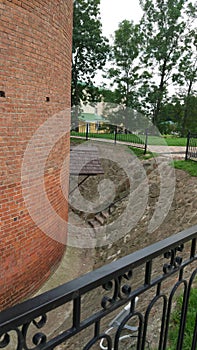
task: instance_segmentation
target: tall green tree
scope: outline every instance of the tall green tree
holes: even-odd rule
[[[196,102],[195,101],[194,97],[196,93],[197,71],[197,35],[194,29],[192,29],[189,34],[185,37],[184,42],[187,49],[184,52],[179,63],[178,68],[178,73],[174,74],[174,80],[179,82],[179,85],[183,87],[182,92],[182,96],[184,104],[184,113],[182,121],[181,131],[181,135],[184,136],[187,134],[189,124],[191,127],[191,122],[187,120],[190,119],[191,111],[193,108],[192,102]],[[196,127],[197,125],[197,118],[196,120]]]
[[[153,122],[157,127],[159,120],[159,116],[162,106],[168,94],[168,88],[172,83],[172,77],[177,65],[186,49],[184,39],[188,32],[188,22],[189,18],[193,19],[194,15],[194,7],[190,5],[190,0],[139,0],[144,13],[140,25],[143,36],[143,44],[142,49],[143,53],[142,58],[142,64],[143,72],[141,77],[143,82],[140,91],[144,106],[148,106]]]
[[[104,67],[109,49],[108,41],[102,34],[102,27],[100,17],[100,0],[75,0],[74,3],[73,38],[72,63],[72,85],[71,89],[72,93],[72,105],[79,105],[81,100],[86,101],[96,101],[98,90],[94,88],[94,78],[98,70],[100,70]]]
[[[184,114],[183,121],[181,129],[181,135],[186,136],[189,130],[192,133],[197,133],[197,96],[195,95],[190,94],[186,99],[185,102]],[[187,116],[185,120],[185,112],[187,109]],[[184,130],[183,128],[184,125]]]
[[[116,98],[116,103],[121,103],[127,107],[134,107],[136,104],[136,96],[137,86],[139,74],[138,75],[139,67],[139,62],[138,58],[139,52],[139,33],[138,26],[134,25],[133,21],[124,20],[120,23],[118,28],[115,32],[114,42],[112,47],[111,56],[111,61],[113,68],[108,69],[108,77],[111,81],[111,85],[115,88],[117,100]]]
[[[173,132],[180,133],[182,122],[184,110],[184,105],[181,100],[179,96],[172,96],[170,102],[164,103],[162,105],[160,113],[159,123],[158,127],[160,132],[163,134],[169,134]]]
[[[116,107],[111,117],[115,123],[125,124],[124,125],[126,129],[130,129],[134,124],[135,115],[132,109],[136,108],[137,104],[137,90],[139,74],[139,62],[138,58],[139,52],[139,30],[138,26],[133,23],[133,21],[124,20],[120,23],[118,28],[115,32],[114,37],[114,41],[112,46],[110,58],[111,62],[111,68],[109,68],[107,75],[113,87],[115,100],[114,98],[113,102],[119,105],[118,111]]]

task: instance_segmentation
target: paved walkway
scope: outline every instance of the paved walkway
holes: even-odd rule
[[[148,145],[148,150],[154,153],[157,153],[161,155],[171,157],[175,159],[185,159],[186,146],[168,146],[150,145],[149,147]]]
[[[167,144],[165,145],[148,145],[147,149],[152,152],[155,153],[157,153],[163,156],[169,157],[175,159],[185,159],[186,146],[168,146]],[[114,140],[110,139],[96,138],[90,138],[87,140],[105,142],[110,143],[114,143]],[[130,145],[130,143],[128,142],[120,141],[116,141],[117,144]],[[85,137],[73,136],[71,137],[76,138],[85,139]]]

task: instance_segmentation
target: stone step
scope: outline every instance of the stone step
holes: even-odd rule
[[[110,214],[109,215],[109,211],[103,211],[99,214],[105,219],[107,219],[108,218]]]
[[[94,219],[89,219],[87,222],[89,225],[90,226],[93,228],[95,228],[99,226],[100,226],[98,222],[99,221],[97,221]]]
[[[96,214],[98,215],[95,215],[94,219],[99,223],[101,224],[99,225],[103,225],[105,221],[105,220],[100,214]]]
[[[87,219],[85,220],[87,224],[93,228],[98,228],[96,227],[102,226],[104,225],[106,221],[110,216],[112,214],[119,208],[119,202],[113,204],[106,209],[102,211],[95,215],[93,213],[90,218],[90,214],[89,217],[88,221]]]

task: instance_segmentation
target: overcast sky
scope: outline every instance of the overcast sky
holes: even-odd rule
[[[103,34],[109,38],[114,32],[118,27],[118,24],[125,19],[132,20],[136,23],[140,20],[142,13],[139,3],[139,0],[101,0],[101,8],[100,6],[101,13],[101,17],[103,29]]]
[[[102,26],[103,31],[103,35],[110,39],[110,36],[113,35],[115,30],[118,29],[118,24],[125,19],[132,20],[136,23],[138,23],[142,15],[142,12],[139,4],[139,0],[101,0],[101,5],[100,9]],[[107,80],[102,78],[102,73],[101,71],[96,74],[95,81],[96,85],[101,85],[105,81],[106,84]]]

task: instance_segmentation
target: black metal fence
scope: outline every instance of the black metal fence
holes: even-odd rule
[[[0,348],[21,350],[34,349],[56,349],[77,350],[100,349],[105,350],[136,349],[140,350],[148,348],[165,350],[170,348],[170,333],[172,326],[172,313],[177,301],[177,296],[181,295],[181,308],[176,319],[178,330],[176,334],[176,350],[182,350],[185,339],[185,327],[187,326],[191,292],[196,287],[197,269],[197,254],[196,250],[197,226],[193,227],[131,254],[34,298],[17,305],[0,313]],[[190,343],[188,349],[195,350],[197,346],[197,317],[191,326]],[[57,320],[59,315],[63,316],[61,324]],[[192,311],[196,314],[196,308]]]
[[[120,126],[116,126],[108,123],[101,125],[97,125],[94,123],[85,123],[80,125],[74,129],[71,130],[71,136],[76,136],[85,138],[87,140],[91,138],[100,138],[110,140],[114,140],[114,144],[116,141],[123,142],[127,142],[133,146],[134,147],[140,148],[144,149],[144,153],[145,155],[147,150],[148,136],[148,130],[145,130],[144,133],[140,133],[132,132]]]
[[[187,138],[187,142],[186,151],[185,160],[191,159],[192,160],[196,160],[197,162],[197,134],[193,134],[189,132]]]

